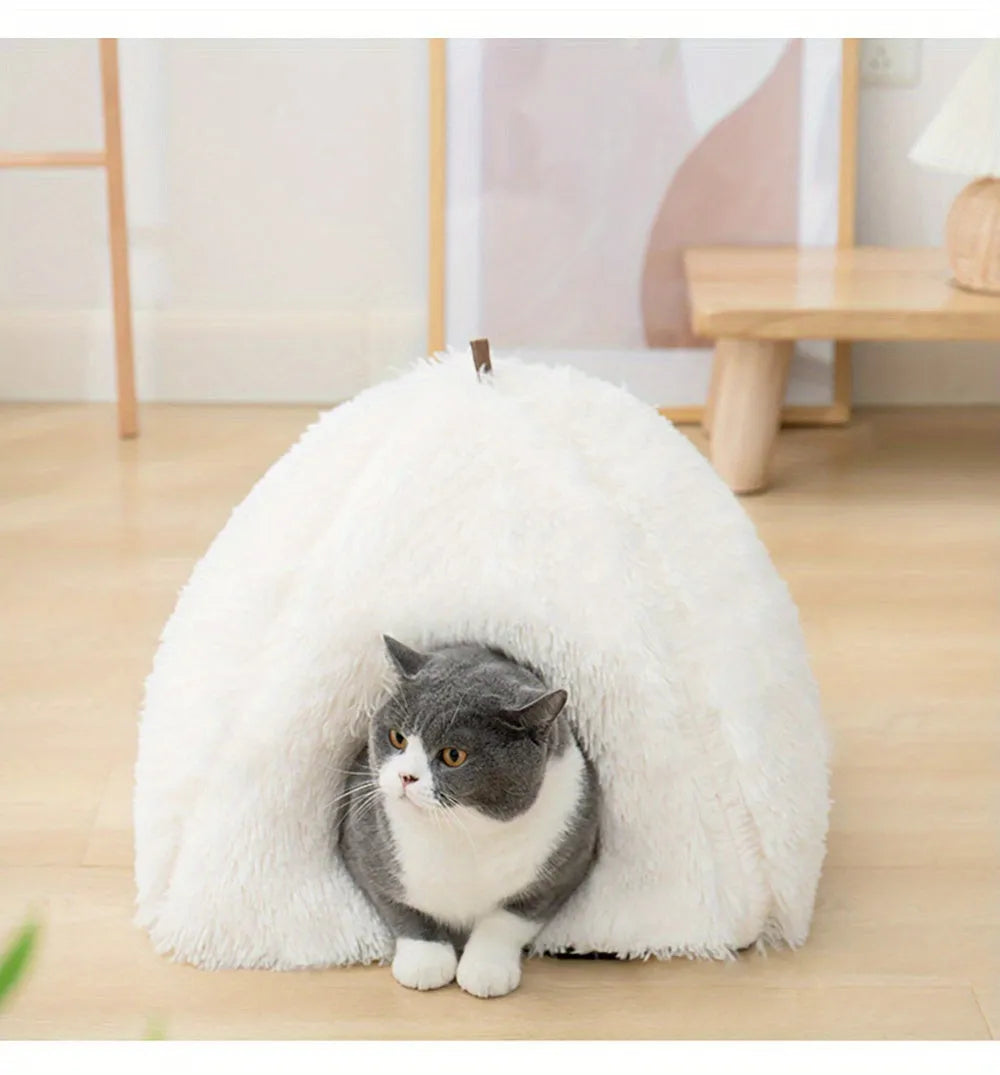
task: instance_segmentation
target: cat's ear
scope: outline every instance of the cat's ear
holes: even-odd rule
[[[383,635],[383,640],[389,655],[398,672],[405,678],[409,678],[417,674],[426,664],[430,660],[429,656],[410,648],[388,635]]]
[[[507,722],[525,731],[537,738],[544,736],[548,731],[565,706],[568,698],[566,690],[557,689],[545,692],[519,709],[506,711],[504,715]]]

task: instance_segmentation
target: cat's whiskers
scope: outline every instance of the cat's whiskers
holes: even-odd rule
[[[349,802],[344,804],[342,800],[338,808],[341,810],[354,808],[356,819],[360,821],[367,817],[370,812],[375,808],[381,794],[381,789],[376,786],[358,795]],[[339,803],[334,802],[327,809],[336,812]]]
[[[359,784],[343,790],[336,795],[325,804],[329,806],[345,800],[360,792],[368,790],[373,784]]]
[[[366,781],[355,785],[342,791],[326,804],[328,808],[361,793],[367,793],[379,786],[376,781],[371,778]]]
[[[451,799],[440,808],[442,820],[453,831],[457,830],[465,839],[474,858],[478,858],[478,851],[477,846],[468,827],[453,807],[457,806],[457,800]]]
[[[469,846],[472,857],[477,859],[476,848],[470,834],[457,816],[448,808],[440,806],[430,812],[434,826],[439,833],[447,836],[451,835],[457,831],[460,836],[464,837],[466,842]]]
[[[368,793],[367,797],[358,800],[356,816],[356,821],[359,823],[363,821],[376,809],[381,796],[381,789],[376,790]]]

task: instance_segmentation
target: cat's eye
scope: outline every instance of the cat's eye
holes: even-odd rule
[[[396,729],[394,728],[389,730],[389,740],[391,745],[398,750],[405,750],[407,743],[407,739]]]
[[[467,751],[454,747],[450,747],[442,750],[440,755],[441,759],[447,766],[455,768],[461,766],[466,760],[468,756]]]

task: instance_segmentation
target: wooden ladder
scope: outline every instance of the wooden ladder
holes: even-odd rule
[[[99,43],[104,125],[104,149],[92,151],[0,153],[0,168],[63,168],[104,167],[106,171],[116,369],[118,427],[121,438],[135,437],[138,432],[128,255],[128,243],[125,201],[117,39],[101,39]]]

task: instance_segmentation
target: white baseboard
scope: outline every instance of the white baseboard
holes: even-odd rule
[[[169,312],[140,310],[133,315],[137,390],[141,400],[175,402],[334,402],[347,399],[424,351],[425,324],[423,310],[374,315],[281,311],[273,313],[201,311]],[[110,312],[100,310],[0,311],[0,399],[46,401],[107,401],[115,398],[113,338]]]
[[[590,374],[622,385],[643,401],[658,407],[702,406],[706,399],[711,367],[711,353],[701,349],[682,349],[650,351],[607,350],[595,351],[533,351],[522,349],[517,352],[527,360],[570,365]],[[796,405],[825,405],[832,399],[831,362],[821,353],[810,354],[808,347],[796,355],[789,382],[788,401]]]
[[[867,342],[856,344],[853,349],[853,397],[856,404],[915,406],[925,405],[1000,404],[1000,343],[934,341],[901,343],[885,342]]]
[[[138,310],[134,316],[137,387],[141,400],[173,402],[331,403],[346,399],[408,364],[425,350],[425,311],[413,308],[390,313],[346,313],[285,310],[272,312]],[[108,310],[0,310],[0,399],[34,401],[109,401],[115,398],[111,316]],[[1000,344],[878,344],[855,345],[855,402],[888,405],[1000,403]],[[704,400],[710,366],[702,352],[634,352],[614,351],[519,352],[530,360],[565,362],[629,388],[648,403],[663,406],[698,405]],[[821,358],[798,357],[788,397],[796,404],[825,402],[829,368]]]

